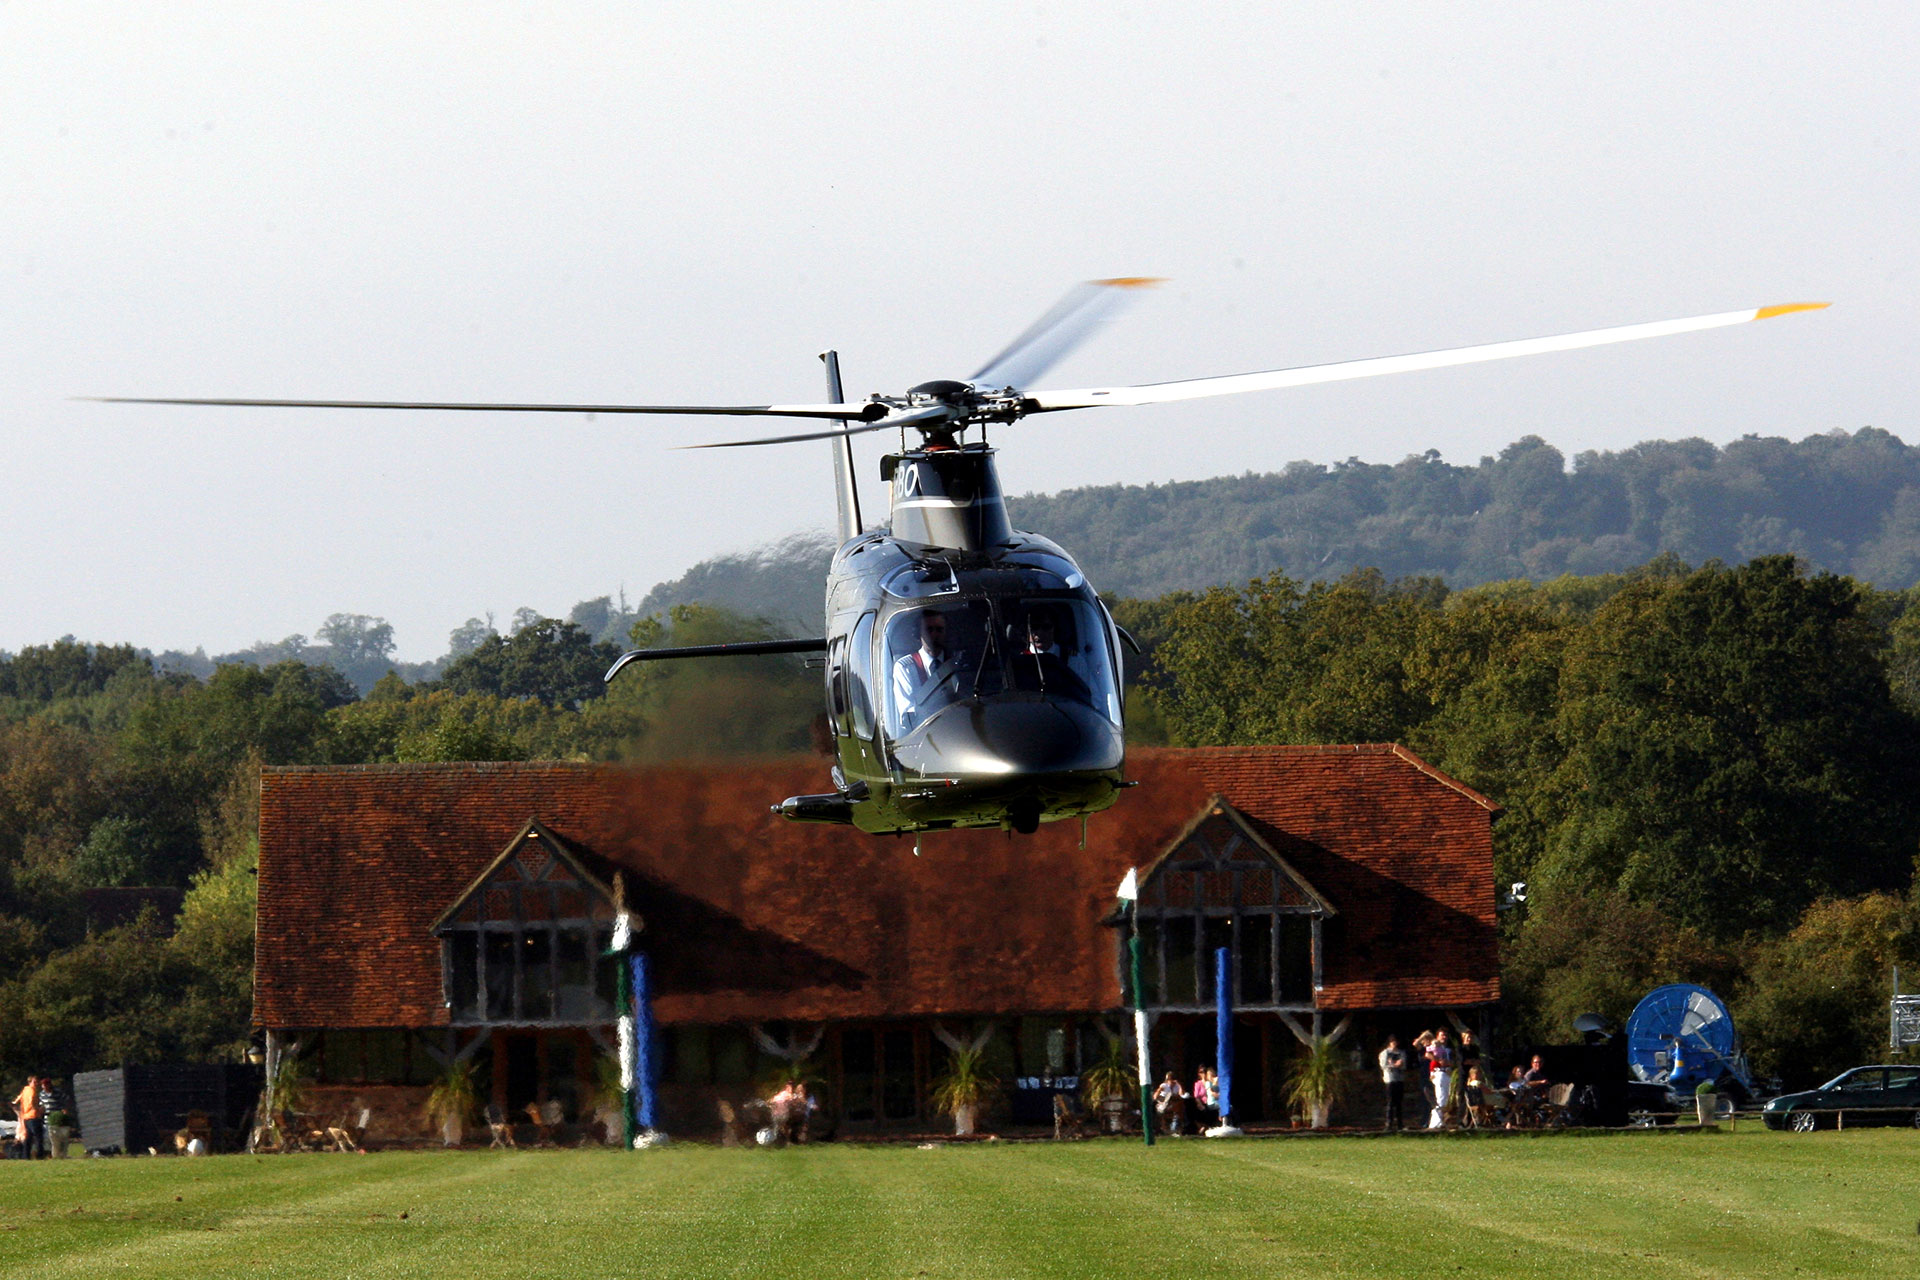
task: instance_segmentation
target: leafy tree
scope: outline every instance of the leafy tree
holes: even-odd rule
[[[146,657],[130,645],[110,646],[78,643],[70,635],[48,646],[28,646],[15,656],[0,655],[0,699],[15,699],[35,705],[102,692],[120,670],[131,667],[148,674],[152,668]]]
[[[1903,885],[1911,872],[1920,724],[1895,706],[1856,585],[1831,575],[1805,576],[1787,557],[1768,557],[1735,570],[1712,565],[1674,584],[1645,581],[1614,596],[1568,654],[1557,732],[1567,751],[1560,788],[1565,810],[1549,842],[1548,869],[1562,884],[1617,889],[1637,900],[1661,902],[1677,920],[1722,937],[1792,919],[1814,898]]]
[[[440,684],[455,693],[477,693],[509,698],[532,698],[552,707],[576,708],[603,695],[602,675],[619,653],[617,645],[596,642],[576,624],[533,616],[507,640],[493,634],[446,666]]]
[[[326,649],[320,659],[348,678],[361,693],[368,691],[391,669],[395,646],[392,626],[383,619],[357,614],[337,613],[329,616],[316,635]]]
[[[1376,573],[1362,573],[1335,584],[1301,585],[1281,574],[1254,580],[1242,593],[1216,589],[1171,610],[1151,683],[1172,740],[1179,744],[1396,741],[1429,712],[1429,706],[1407,682],[1403,662],[1423,615],[1433,612],[1445,590],[1427,579],[1387,585]]]
[[[1684,980],[1727,991],[1739,969],[1736,955],[1668,916],[1657,904],[1634,901],[1616,892],[1582,893],[1547,889],[1532,892],[1523,924],[1512,932],[1503,953],[1503,994],[1514,1039],[1520,1044],[1564,1042],[1572,1037],[1572,1020],[1582,1013],[1596,1012],[1620,1026],[1649,989]]]
[[[1756,1070],[1765,1075],[1779,1074],[1791,1088],[1810,1087],[1852,1065],[1885,1059],[1892,967],[1910,971],[1920,966],[1920,913],[1912,899],[1876,892],[1851,899],[1830,899],[1814,904],[1790,933],[1759,947],[1736,1006],[1736,1015]]]
[[[493,625],[493,616],[490,612],[484,620],[473,616],[449,635],[449,660],[455,660],[471,653],[488,640],[497,638],[498,634]]]

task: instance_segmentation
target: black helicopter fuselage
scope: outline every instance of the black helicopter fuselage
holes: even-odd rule
[[[1119,630],[1069,554],[1045,538],[1011,529],[988,447],[973,445],[919,449],[887,458],[883,474],[893,483],[891,528],[850,538],[836,553],[826,587],[825,672],[828,716],[835,747],[834,792],[788,798],[778,810],[794,820],[850,824],[873,834],[992,826],[1032,832],[1040,822],[1082,816],[1111,806],[1121,787],[1124,757]]]

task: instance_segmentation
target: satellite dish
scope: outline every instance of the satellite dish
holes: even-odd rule
[[[1596,1012],[1588,1012],[1577,1016],[1572,1023],[1574,1030],[1581,1033],[1590,1044],[1602,1043],[1613,1036],[1617,1029],[1607,1018]]]
[[[1751,1089],[1734,1022],[1724,1003],[1713,992],[1694,984],[1670,984],[1648,993],[1637,1005],[1627,1022],[1629,1066],[1637,1080],[1666,1084],[1673,1092],[1690,1093],[1701,1082],[1713,1082],[1729,1074]]]

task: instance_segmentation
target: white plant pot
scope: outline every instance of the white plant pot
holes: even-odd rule
[[[1310,1119],[1311,1127],[1315,1129],[1324,1129],[1328,1127],[1331,1108],[1331,1102],[1315,1102],[1310,1109]]]
[[[461,1120],[455,1117],[449,1117],[442,1122],[441,1130],[444,1145],[448,1147],[458,1147],[464,1139],[464,1126]]]
[[[970,1135],[975,1132],[976,1112],[976,1107],[970,1104],[958,1106],[954,1111],[955,1135]]]

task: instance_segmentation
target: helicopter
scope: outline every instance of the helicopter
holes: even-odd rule
[[[728,448],[827,440],[832,448],[839,543],[825,583],[825,636],[628,651],[606,671],[607,682],[638,661],[798,653],[824,655],[826,714],[834,744],[833,791],[789,797],[772,808],[791,821],[850,825],[870,834],[913,834],[957,828],[997,827],[1030,834],[1046,821],[1081,819],[1111,806],[1126,787],[1121,647],[1140,648],[1117,623],[1072,556],[1049,539],[1011,527],[986,428],[1045,413],[1170,402],[1411,372],[1693,332],[1823,308],[1828,303],[1797,303],[1404,355],[1140,385],[1057,390],[1033,389],[1043,375],[1157,278],[1123,277],[1082,283],[967,379],[925,381],[900,394],[846,400],[836,351],[823,352],[828,399],[822,403],[770,405],[618,405],[200,398],[88,397],[109,403],[357,409],[747,416],[825,420],[830,428],[685,447]],[[890,486],[889,522],[869,530],[862,519],[852,448],[855,435],[897,430],[901,447],[881,459],[881,480]]]

